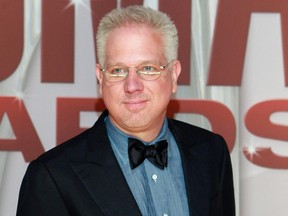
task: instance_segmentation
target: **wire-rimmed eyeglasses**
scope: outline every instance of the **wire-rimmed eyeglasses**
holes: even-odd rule
[[[167,68],[170,63],[174,61],[173,59],[172,61],[171,61],[165,65],[160,66],[156,64],[148,63],[142,64],[136,67],[130,67],[118,65],[113,65],[106,68],[100,68],[101,72],[103,72],[105,80],[109,82],[119,82],[125,79],[129,73],[129,69],[134,68],[135,68],[137,73],[140,78],[147,81],[151,81],[159,79],[161,75]]]

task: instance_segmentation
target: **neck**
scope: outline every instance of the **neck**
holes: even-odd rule
[[[121,127],[110,118],[112,124],[124,133],[130,136],[132,136],[145,142],[150,142],[156,139],[157,137],[160,133],[165,120],[165,119],[159,124],[151,125],[144,127],[139,128],[135,127],[126,127],[128,128]]]

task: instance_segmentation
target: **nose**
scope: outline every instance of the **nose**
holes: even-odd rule
[[[130,68],[127,76],[124,81],[124,88],[125,92],[130,94],[136,92],[142,91],[144,87],[143,82],[143,80],[139,77],[137,73],[137,69],[135,68]]]

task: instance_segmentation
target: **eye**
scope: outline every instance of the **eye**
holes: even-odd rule
[[[159,71],[159,68],[155,65],[144,65],[139,67],[139,71],[148,72],[154,72]]]
[[[125,72],[125,70],[123,68],[119,67],[113,67],[109,69],[109,73],[112,74],[120,74]]]
[[[144,66],[143,69],[145,71],[154,71],[154,67],[152,66]]]

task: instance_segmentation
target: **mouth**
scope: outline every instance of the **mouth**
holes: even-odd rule
[[[135,111],[143,109],[146,105],[148,100],[130,100],[128,101],[124,101],[124,105],[126,106],[128,110]]]

